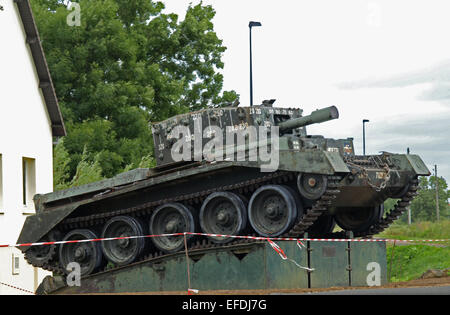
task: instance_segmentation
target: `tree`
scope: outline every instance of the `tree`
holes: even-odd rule
[[[215,107],[234,100],[239,96],[233,91],[222,91],[224,77],[217,71],[224,66],[221,58],[225,48],[215,32],[211,21],[216,13],[211,6],[200,4],[188,7],[185,19],[179,22],[177,14],[163,14],[164,3],[147,0],[80,0],[81,26],[69,26],[66,22],[68,11],[63,0],[31,0],[32,6],[49,67],[68,132],[63,144],[70,160],[65,166],[68,178],[73,178],[85,152],[85,162],[93,163],[97,161],[103,177],[111,177],[127,168],[138,166],[144,157],[152,156],[152,138],[148,122],[160,121],[177,114],[210,106]]]
[[[53,154],[53,185],[55,190],[60,190],[68,188],[69,174],[68,172],[70,159],[69,155],[63,144],[63,139],[54,147]]]
[[[63,140],[55,146],[54,153],[54,186],[55,190],[59,190],[66,189],[70,187],[78,186],[100,180],[104,179],[102,175],[102,170],[99,161],[99,155],[98,153],[93,162],[89,162],[88,159],[89,153],[86,146],[81,157],[81,162],[77,165],[76,172],[73,178],[69,179],[67,171],[69,159],[68,154],[64,147]]]
[[[420,190],[418,196],[413,201],[411,205],[411,212],[413,221],[436,221],[436,179],[435,175],[430,177],[420,177],[419,182],[419,188]],[[443,177],[437,177],[438,180],[440,219],[450,219],[450,213],[448,203],[448,199],[450,198],[450,194],[448,190],[448,185]]]

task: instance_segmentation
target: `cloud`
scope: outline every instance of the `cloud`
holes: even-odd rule
[[[423,92],[418,97],[418,99],[422,100],[437,101],[441,101],[447,104],[449,103],[450,99],[450,82],[440,82],[432,84],[431,88],[428,89]]]
[[[438,115],[437,114],[422,117],[412,116],[397,116],[388,121],[384,121],[382,126],[377,129],[377,132],[383,135],[392,134],[394,133],[397,136],[415,137],[418,136],[427,136],[435,138],[442,138],[450,140],[448,136],[449,130],[450,112],[445,112]]]
[[[405,152],[407,147],[411,148],[411,153],[419,155],[431,171],[436,163],[438,167],[438,174],[450,182],[450,166],[449,162],[450,154],[450,59],[425,68],[396,75],[345,82],[338,84],[337,87],[342,90],[371,89],[380,89],[387,88],[398,91],[416,94],[415,99],[422,103],[414,106],[420,106],[420,110],[416,108],[410,110],[404,109],[404,114],[386,119],[377,123],[372,121],[371,134],[368,140],[372,151]],[[437,103],[441,105],[439,113],[430,109],[436,109]]]
[[[404,117],[404,119],[397,118],[388,121],[380,122],[373,126],[371,136],[369,140],[371,148],[376,152],[382,150],[390,152],[405,152],[407,147],[411,149],[411,154],[416,154],[420,156],[431,171],[434,165],[438,164],[438,175],[443,177],[450,182],[450,168],[448,164],[448,160],[450,156],[450,130],[449,126],[450,118],[450,112],[441,113],[441,114],[414,118]]]
[[[428,83],[431,87],[419,95],[418,99],[422,100],[441,101],[450,101],[450,60],[448,60],[420,70],[388,77],[372,78],[354,81],[340,83],[336,86],[341,89],[379,88],[397,88],[406,87],[418,84],[423,84]]]

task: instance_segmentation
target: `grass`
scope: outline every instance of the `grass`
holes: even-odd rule
[[[390,228],[379,234],[375,237],[384,238],[402,240],[411,239],[411,240],[434,239],[443,239],[450,240],[450,220],[444,220],[439,222],[420,222],[409,225],[405,224],[393,224]],[[443,243],[449,245],[450,245],[450,241],[448,241]]]
[[[413,245],[397,246],[389,245],[387,249],[387,262],[388,274],[391,282],[406,281],[417,279],[425,272],[430,269],[438,269],[443,270],[450,267],[450,247],[440,247],[425,245]],[[392,258],[392,266],[391,263],[391,256]]]
[[[393,244],[387,245],[387,262],[388,274],[391,282],[407,281],[419,278],[425,272],[430,269],[442,269],[450,268],[450,240],[444,242],[438,242],[418,244],[404,245],[397,244],[394,248]],[[409,225],[403,224],[394,224],[388,229],[376,236],[376,237],[400,240],[446,239],[450,239],[450,220],[445,220],[438,222],[420,222]]]

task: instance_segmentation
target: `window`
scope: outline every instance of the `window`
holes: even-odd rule
[[[14,253],[12,255],[12,274],[15,275],[19,275],[20,271],[20,256],[18,254]]]
[[[2,163],[2,156],[0,153],[0,213],[2,213],[4,211],[3,206],[3,180]]]
[[[36,192],[36,184],[35,163],[35,159],[29,158],[23,158],[22,163],[22,170],[23,170],[22,174],[23,178],[23,204],[27,210],[28,209],[33,210],[34,208],[33,197]]]

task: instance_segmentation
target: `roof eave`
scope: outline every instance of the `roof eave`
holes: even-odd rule
[[[33,15],[29,0],[13,0],[17,5],[26,35],[26,41],[30,48],[39,81],[39,87],[41,88],[44,99],[51,122],[52,131],[52,135],[56,137],[66,136],[66,132],[63,120],[53,84],[48,66]]]

